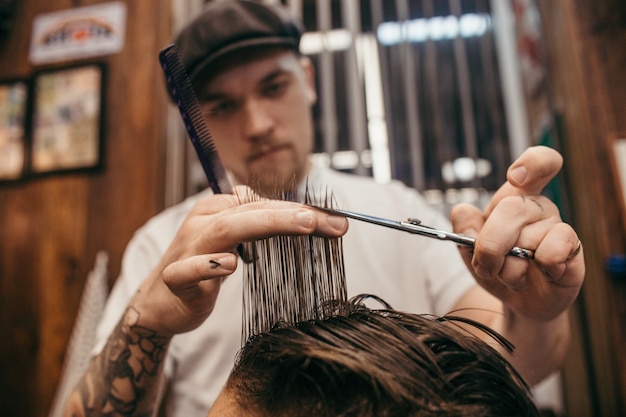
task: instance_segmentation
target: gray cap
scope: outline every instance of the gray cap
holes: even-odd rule
[[[299,20],[284,7],[277,5],[263,4],[256,1],[234,0],[212,0],[198,17],[197,17],[180,32],[174,41],[189,77],[192,81],[218,59],[231,52],[245,48],[264,46],[281,46],[293,49],[297,52],[303,28]]]

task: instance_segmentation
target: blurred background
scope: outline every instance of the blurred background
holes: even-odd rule
[[[319,99],[315,108],[316,138],[315,161],[343,171],[371,176],[381,183],[396,179],[422,191],[430,203],[444,211],[461,201],[482,206],[505,179],[507,166],[529,145],[553,146],[565,156],[565,168],[545,192],[558,203],[564,220],[576,227],[585,248],[588,276],[572,315],[573,341],[568,361],[545,397],[545,415],[576,416],[621,416],[626,414],[626,330],[626,204],[626,154],[626,1],[612,0],[283,0],[306,24],[301,49],[315,64]],[[127,0],[106,2],[85,0],[0,0],[0,416],[51,416],[65,377],[81,361],[106,293],[119,274],[122,251],[135,230],[153,215],[205,187],[205,180],[175,108],[168,101],[157,55],[181,26],[201,10],[205,0]],[[66,354],[68,346],[75,353],[73,362]]]

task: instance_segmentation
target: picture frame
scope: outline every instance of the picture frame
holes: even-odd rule
[[[30,158],[28,168],[30,176],[56,172],[99,169],[103,162],[103,138],[105,67],[100,63],[90,63],[57,69],[42,70],[34,75],[32,83],[32,121],[30,151]]]
[[[24,79],[10,79],[5,80],[0,80],[0,182],[19,180],[24,176],[25,168],[27,147],[26,142],[26,133],[28,109],[29,88],[28,81]]]

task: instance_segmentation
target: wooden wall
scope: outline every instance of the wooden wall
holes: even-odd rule
[[[587,276],[574,317],[575,340],[565,371],[565,397],[569,416],[623,416],[626,412],[626,356],[624,350],[626,337],[626,278],[611,277],[606,271],[605,260],[610,254],[625,254],[626,229],[614,183],[609,148],[611,134],[626,131],[626,3],[621,0],[583,0],[567,1],[539,0],[548,50],[551,83],[556,107],[562,118],[561,144],[566,157],[565,170],[573,213],[573,220],[584,244],[587,267]]]
[[[0,186],[0,388],[0,416],[45,416],[55,390],[67,341],[87,272],[92,268],[97,251],[106,250],[110,256],[110,279],[118,276],[121,252],[135,229],[163,207],[165,94],[156,58],[159,49],[168,42],[169,24],[169,0],[124,0],[128,8],[126,42],[122,52],[102,59],[109,66],[106,92],[105,169],[98,173],[57,175]],[[626,342],[626,282],[609,277],[604,268],[605,257],[612,253],[624,253],[626,246],[624,221],[620,214],[609,167],[608,137],[611,132],[626,131],[626,42],[623,0],[581,0],[567,1],[539,0],[550,59],[550,77],[563,123],[561,142],[566,156],[565,170],[574,221],[585,246],[588,277],[574,316],[574,345],[565,370],[566,405],[570,416],[618,416],[626,413],[626,366],[622,348]],[[0,78],[29,76],[37,69],[28,63],[27,56],[33,17],[41,13],[99,3],[87,0],[17,0],[12,32],[0,39]]]
[[[46,416],[60,373],[64,352],[87,273],[93,267],[96,252],[103,250],[110,255],[110,279],[117,277],[123,249],[135,229],[163,208],[165,94],[157,54],[169,38],[169,0],[125,0],[127,7],[126,41],[121,53],[96,59],[107,64],[105,143],[105,168],[97,173],[53,175],[0,186],[0,353],[0,416]],[[87,0],[17,0],[11,32],[0,39],[0,79],[10,77],[27,77],[40,68],[30,65],[27,58],[33,18],[41,13],[101,3]]]

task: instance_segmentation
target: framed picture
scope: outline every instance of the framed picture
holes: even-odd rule
[[[0,181],[14,180],[21,178],[24,172],[26,147],[25,142],[25,135],[28,94],[28,83],[24,80],[8,80],[4,81],[0,81]]]
[[[29,172],[34,175],[52,172],[99,168],[102,164],[102,144],[104,69],[102,64],[90,64],[40,72],[33,77],[33,99],[32,136]]]

